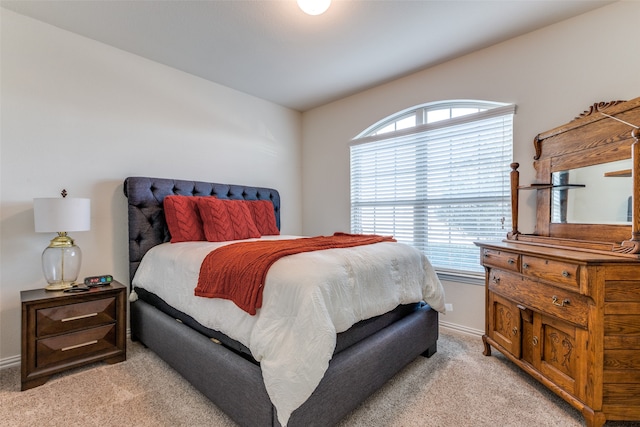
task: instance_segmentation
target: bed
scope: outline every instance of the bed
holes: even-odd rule
[[[410,362],[421,355],[428,357],[436,353],[438,334],[438,312],[444,312],[444,297],[441,286],[426,259],[420,255],[426,264],[418,268],[426,270],[423,287],[428,287],[428,298],[416,298],[414,291],[403,291],[397,304],[371,316],[371,309],[364,310],[342,326],[320,335],[332,337],[333,346],[316,384],[302,385],[311,391],[301,401],[288,408],[290,395],[276,396],[274,383],[281,389],[280,380],[290,376],[288,372],[279,379],[272,371],[274,365],[289,365],[301,359],[297,374],[312,365],[314,353],[303,347],[296,347],[300,352],[285,363],[273,363],[256,350],[255,330],[251,329],[243,337],[244,323],[263,322],[267,313],[282,311],[288,308],[273,308],[273,302],[282,300],[271,295],[273,277],[295,270],[289,262],[297,257],[315,257],[338,251],[358,251],[356,256],[375,257],[376,248],[386,246],[395,250],[406,251],[405,245],[384,242],[355,248],[313,252],[286,257],[274,264],[269,271],[264,288],[264,303],[255,316],[242,313],[228,330],[210,324],[207,316],[228,319],[232,316],[217,309],[241,311],[229,300],[193,297],[193,285],[166,272],[161,276],[152,276],[160,271],[158,265],[174,265],[173,252],[176,247],[202,255],[207,242],[168,243],[172,240],[165,216],[164,201],[167,196],[210,196],[222,200],[268,201],[272,204],[275,224],[280,230],[280,196],[276,189],[149,177],[129,177],[124,182],[124,192],[128,202],[129,252],[130,277],[132,285],[130,312],[131,337],[152,350],[238,424],[244,426],[329,426],[338,422]],[[192,300],[199,301],[194,305],[214,304],[215,309],[206,309],[211,315],[194,311]],[[263,236],[252,240],[288,239],[288,236]],[[268,347],[280,347],[272,343],[273,335],[263,344]],[[367,297],[376,298],[378,291],[365,293]],[[322,310],[296,309],[300,313]],[[165,287],[157,287],[156,282],[165,282]],[[289,322],[296,328],[300,322]]]

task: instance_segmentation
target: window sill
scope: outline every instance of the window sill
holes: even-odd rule
[[[442,281],[447,281],[481,286],[485,286],[485,280],[484,275],[480,273],[476,273],[450,272],[436,271],[438,278]]]

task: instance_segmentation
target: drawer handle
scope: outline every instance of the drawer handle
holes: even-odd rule
[[[566,278],[568,278],[570,275],[571,274],[567,271],[565,269],[562,273],[562,276]]]
[[[495,276],[493,276],[492,281],[495,284],[499,284],[500,282],[500,278]]]
[[[512,332],[513,336],[516,336],[518,333],[518,329],[517,327],[513,327]]]
[[[97,311],[96,313],[92,313],[83,315],[76,316],[62,319],[61,321],[64,322],[82,319],[92,317],[94,317],[98,315]]]
[[[533,344],[533,346],[537,346],[539,341],[539,338],[537,336],[533,336],[532,342]]]
[[[523,263],[523,267],[524,269],[528,269],[529,268],[529,264],[527,263]]]
[[[570,305],[570,301],[569,299],[565,299],[561,301],[559,301],[558,297],[554,295],[552,298],[552,304],[562,307],[569,305]]]
[[[62,348],[61,351],[66,351],[82,347],[95,344],[99,342],[96,340],[92,340],[94,341],[91,341],[75,345]]]

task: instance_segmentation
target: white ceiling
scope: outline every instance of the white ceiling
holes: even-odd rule
[[[300,11],[294,0],[198,0],[99,0],[47,0],[2,0],[0,4],[5,8],[226,86],[299,111],[304,111],[471,52],[609,4],[611,0],[412,0],[334,0],[326,13],[319,16],[309,16]]]

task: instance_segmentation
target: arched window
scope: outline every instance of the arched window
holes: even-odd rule
[[[351,147],[351,232],[393,235],[398,241],[415,246],[425,253],[439,273],[459,276],[479,274],[483,272],[479,262],[479,251],[473,242],[483,240],[501,240],[506,236],[507,226],[511,223],[509,176],[513,142],[512,124],[516,106],[492,102],[457,100],[426,104],[396,113],[372,125],[353,140]]]

